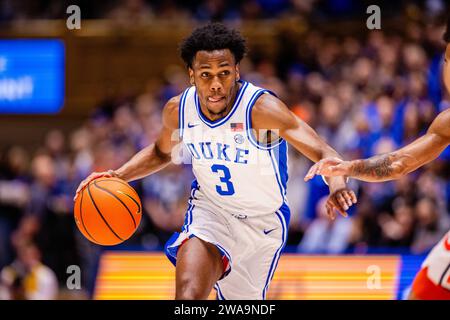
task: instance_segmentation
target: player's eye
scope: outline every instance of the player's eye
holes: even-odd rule
[[[226,71],[221,72],[221,75],[226,76],[230,74],[230,71],[228,70],[224,70]]]
[[[201,77],[204,78],[208,78],[209,77],[209,73],[207,72],[203,72],[202,74],[201,72]]]

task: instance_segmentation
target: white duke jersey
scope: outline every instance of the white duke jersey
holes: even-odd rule
[[[257,99],[263,94],[272,94],[268,91],[241,80],[241,85],[232,108],[226,117],[215,121],[210,120],[202,113],[195,86],[186,89],[181,96],[179,108],[179,116],[180,136],[191,156],[193,171],[196,178],[193,185],[196,190],[194,199],[200,197],[213,207],[217,207],[233,214],[245,217],[253,217],[276,212],[283,204],[287,203],[286,197],[287,169],[287,142],[280,138],[271,145],[261,145],[256,139],[255,133],[251,129],[251,111]]]

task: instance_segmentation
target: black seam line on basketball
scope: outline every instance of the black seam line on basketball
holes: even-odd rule
[[[118,200],[126,209],[129,213],[131,218],[132,218],[135,229],[136,227],[136,223],[132,213],[125,203],[118,197],[110,191],[109,190],[98,185],[96,181],[94,179],[94,185],[99,189],[105,192],[106,192]]]
[[[127,195],[130,199],[134,201],[138,207],[138,213],[140,213],[142,212],[142,208],[140,204],[133,198],[129,195],[123,192],[121,192],[122,194]],[[131,186],[126,183],[125,183],[121,181],[117,179],[119,178],[115,178],[114,182],[115,181],[130,188]],[[133,190],[136,196],[138,197],[137,191]],[[101,181],[97,181],[95,182],[100,183],[107,180],[103,180]]]
[[[117,182],[130,188],[131,186],[128,184],[122,181],[121,179],[113,177],[114,178],[109,178],[112,179]],[[98,183],[105,181],[107,180],[101,180],[103,181],[98,181]],[[137,193],[133,188],[134,194],[135,192],[137,196]]]
[[[441,287],[444,280],[445,275],[446,275],[450,268],[450,264],[449,264],[442,275],[439,282],[439,284]]]
[[[117,190],[117,192],[126,196],[131,200],[137,205],[138,209],[137,213],[141,213],[141,207],[137,201],[132,197],[128,194],[120,190]]]
[[[96,204],[94,200],[90,191],[90,185],[91,187],[90,183],[87,188],[88,192],[88,193],[93,204],[101,218],[105,223],[110,230],[116,237],[122,241],[124,241],[120,236],[116,234],[116,233],[108,223],[101,213]]]
[[[83,198],[84,191],[81,192],[80,207],[80,217],[82,225],[84,229],[89,236],[94,242],[99,242],[97,241],[96,241],[94,237],[90,234],[87,228],[84,223],[83,214],[82,208]]]
[[[132,189],[134,192],[136,196],[138,196],[137,192],[128,184],[124,182],[118,178],[112,177],[114,178],[109,178],[112,179],[117,182]],[[98,181],[98,183],[105,181],[107,180],[101,180],[103,181]]]

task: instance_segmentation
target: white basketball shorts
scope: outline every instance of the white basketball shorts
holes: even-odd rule
[[[181,233],[176,233],[170,238],[165,247],[166,255],[175,266],[178,248],[188,239],[195,237],[215,245],[221,253],[224,264],[224,274],[214,286],[219,300],[260,300],[265,299],[270,282],[273,277],[282,251],[286,243],[288,226],[290,217],[290,209],[285,203],[274,213],[256,217],[247,217],[238,212],[232,213],[219,208],[205,199],[203,194],[199,191],[195,180],[194,181],[188,208]]]

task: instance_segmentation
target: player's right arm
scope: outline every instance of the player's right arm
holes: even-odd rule
[[[124,180],[128,182],[145,177],[160,170],[168,165],[171,161],[172,148],[179,143],[177,131],[178,129],[178,112],[180,96],[176,96],[168,101],[163,110],[162,117],[163,126],[156,141],[135,154],[131,159],[119,168],[115,170],[109,170],[105,172],[94,172],[81,182],[76,192],[74,199],[75,200],[81,190],[93,180],[102,177],[116,177]]]
[[[305,181],[311,179],[314,175],[318,174],[326,176],[349,176],[361,180],[371,182],[379,182],[397,179],[413,171],[438,157],[443,150],[450,144],[450,108],[438,115],[431,125],[426,134],[408,145],[396,151],[387,154],[377,155],[367,159],[362,159],[350,161],[345,161],[335,158],[327,158],[320,161],[311,168],[305,177]]]

